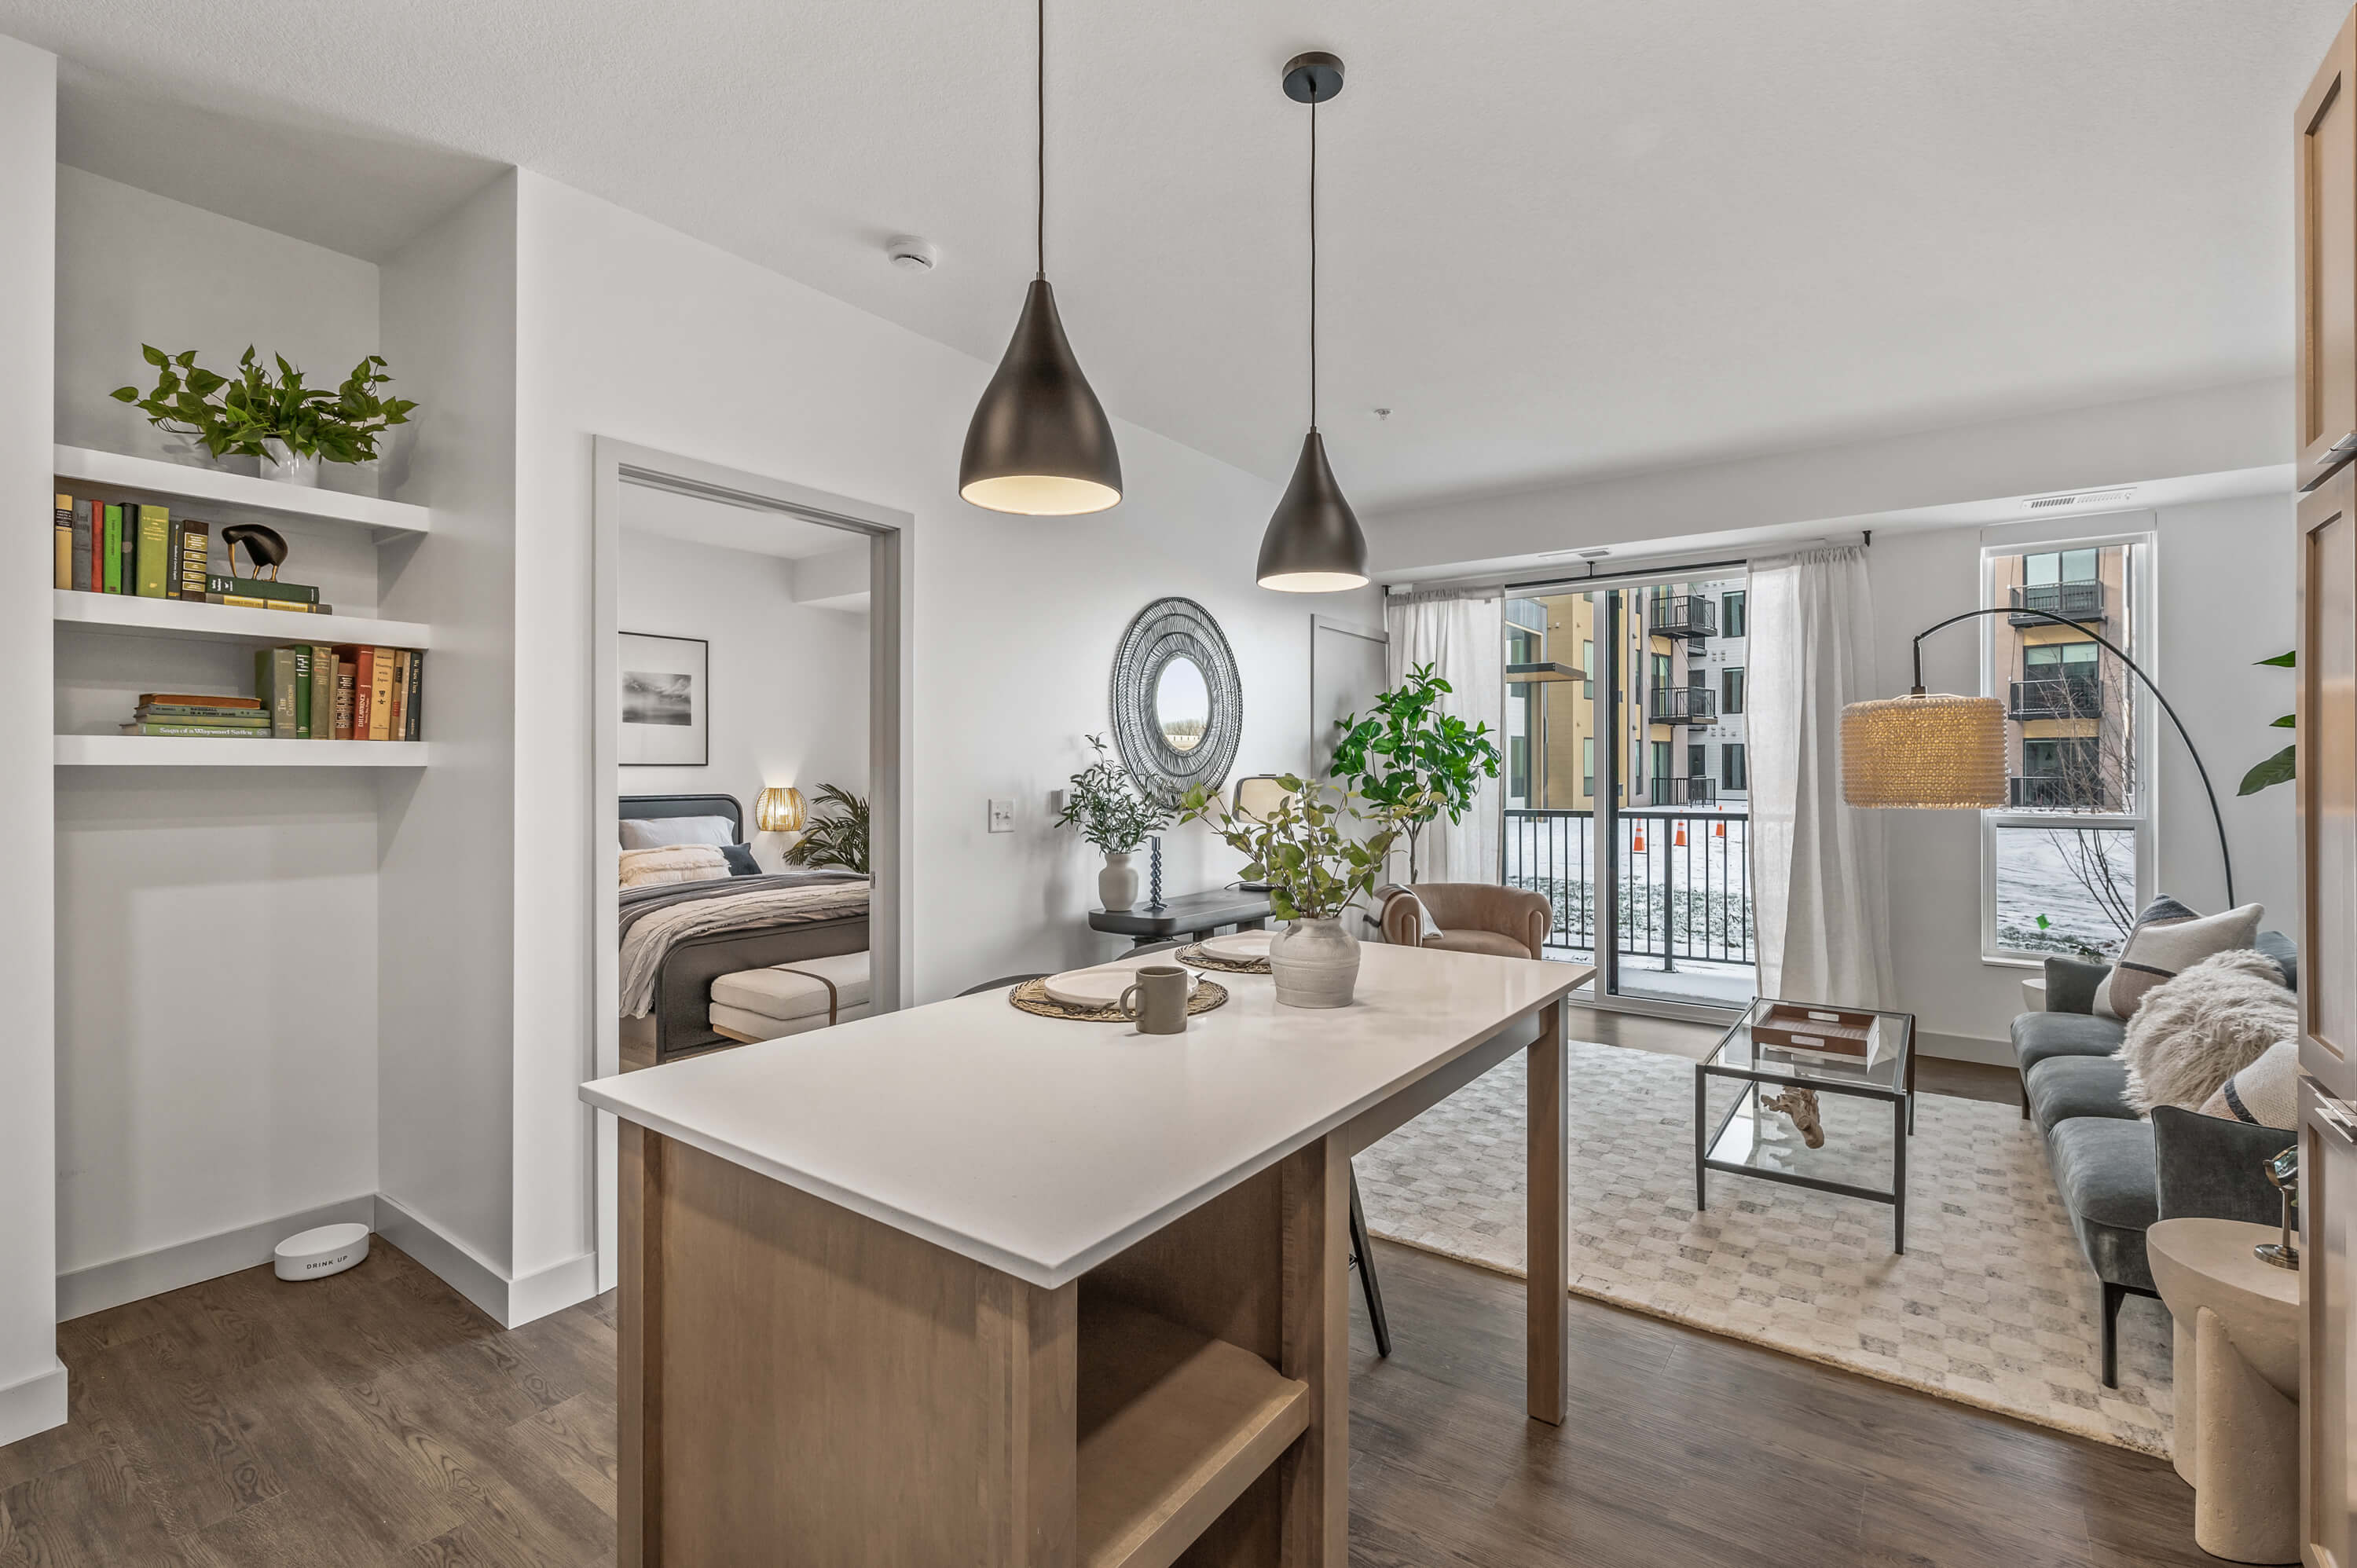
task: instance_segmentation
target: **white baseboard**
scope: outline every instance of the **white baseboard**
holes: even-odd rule
[[[2011,1069],[2018,1065],[2010,1041],[1922,1031],[1918,1034],[1918,1049],[1926,1057],[1977,1063]]]
[[[520,1278],[511,1278],[469,1247],[390,1197],[379,1193],[375,1199],[374,1230],[506,1328],[516,1326],[596,1295],[596,1256],[591,1251]]]
[[[52,1357],[52,1366],[0,1390],[0,1448],[33,1434],[62,1425],[68,1421],[68,1372],[63,1363]]]
[[[214,1278],[270,1261],[276,1243],[297,1231],[329,1223],[372,1221],[376,1198],[365,1193],[343,1200],[61,1274],[57,1281],[58,1320],[65,1321]]]

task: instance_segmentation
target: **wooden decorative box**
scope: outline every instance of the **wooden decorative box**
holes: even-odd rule
[[[1790,1003],[1764,1002],[1751,1022],[1751,1036],[1760,1045],[1870,1060],[1879,1058],[1881,1019],[1874,1013],[1828,1008],[1813,1008]]]

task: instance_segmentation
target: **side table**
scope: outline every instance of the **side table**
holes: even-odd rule
[[[2174,1318],[2174,1463],[2195,1489],[2195,1543],[2213,1556],[2255,1564],[2300,1562],[2298,1273],[2258,1261],[2254,1247],[2278,1238],[2273,1227],[2212,1219],[2170,1219],[2147,1229],[2147,1253],[2156,1283]]]
[[[1092,910],[1088,923],[1096,930],[1132,937],[1136,946],[1183,937],[1197,940],[1231,925],[1242,929],[1261,928],[1273,913],[1270,900],[1265,893],[1224,889],[1168,898],[1158,910],[1142,903],[1124,910]]]

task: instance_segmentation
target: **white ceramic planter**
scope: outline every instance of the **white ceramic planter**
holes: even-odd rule
[[[258,459],[259,476],[264,479],[307,487],[316,488],[319,484],[321,459],[317,455],[299,456],[293,454],[284,442],[274,438],[266,438],[264,443],[265,453]]]
[[[1108,853],[1098,879],[1102,908],[1108,911],[1128,910],[1135,903],[1140,888],[1140,875],[1132,864],[1132,854],[1128,853]]]
[[[1271,940],[1269,958],[1278,1004],[1304,1008],[1339,1008],[1351,1004],[1361,961],[1360,941],[1339,918],[1296,920]]]

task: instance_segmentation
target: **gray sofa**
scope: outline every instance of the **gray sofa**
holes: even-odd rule
[[[2103,1290],[2102,1380],[2116,1387],[2116,1316],[2127,1294],[2158,1296],[2147,1255],[2144,1230],[2162,1218],[2210,1217],[2275,1225],[2280,1219],[2280,1201],[2261,1169],[2265,1162],[2294,1141],[2295,1133],[2165,1107],[2143,1121],[2126,1102],[2126,1069],[2113,1057],[2125,1036],[2125,1024],[2093,1014],[2094,993],[2109,966],[2050,958],[2046,961],[2047,1011],[2017,1016],[2010,1034],[2023,1081],[2022,1115],[2037,1122],[2046,1142],[2053,1176],[2080,1243]],[[2283,968],[2288,983],[2297,986],[2297,946],[2283,934],[2267,930],[2255,944]]]

